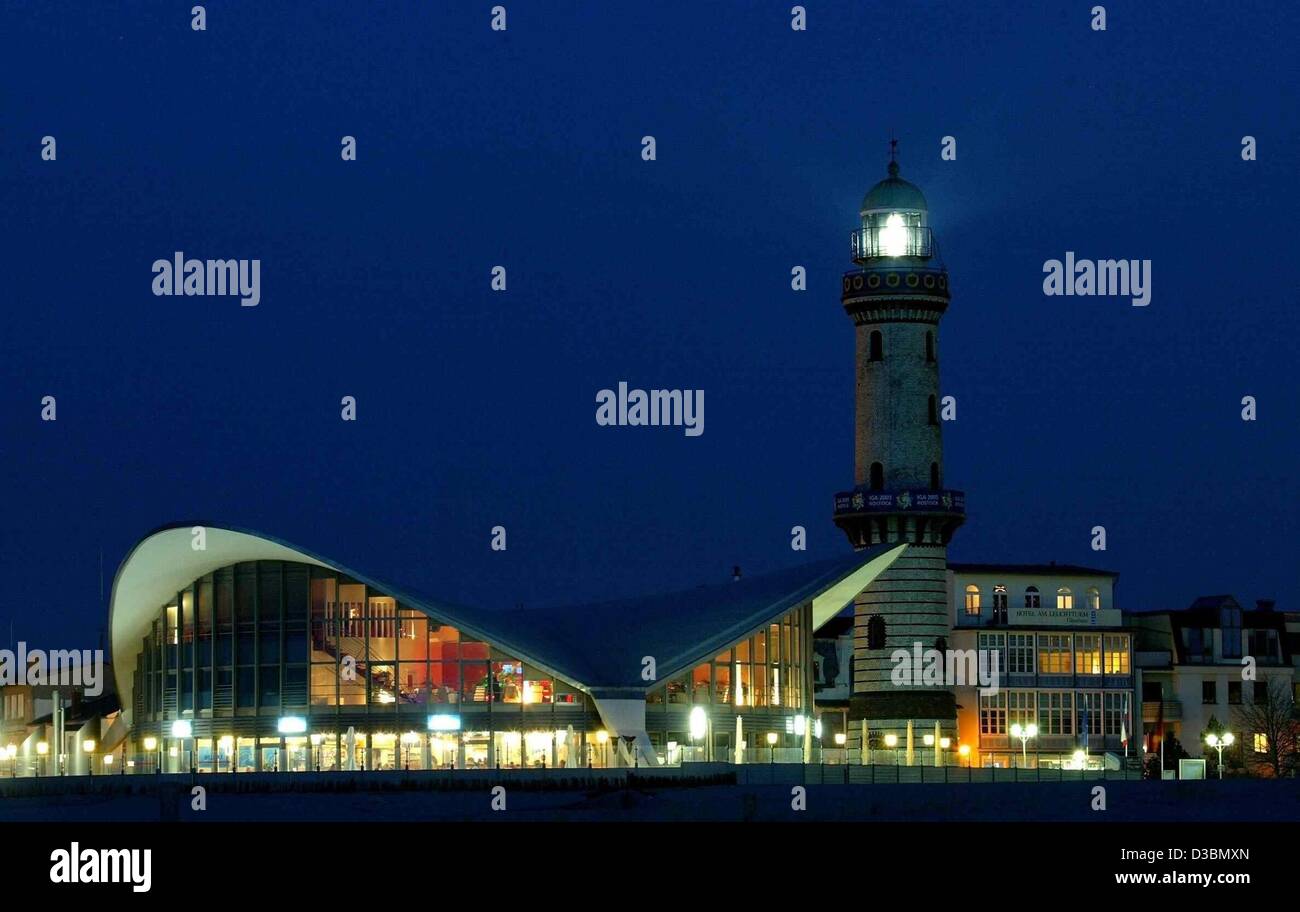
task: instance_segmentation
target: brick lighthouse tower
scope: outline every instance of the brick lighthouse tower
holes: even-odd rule
[[[943,736],[956,737],[956,712],[952,688],[923,685],[919,677],[901,685],[892,680],[894,650],[945,648],[950,625],[946,586],[946,546],[964,519],[964,494],[945,487],[942,455],[939,324],[949,302],[948,276],[929,226],[926,200],[918,187],[900,177],[895,152],[891,152],[888,176],[868,191],[861,206],[861,225],[851,233],[852,260],[859,267],[843,275],[842,305],[854,324],[856,336],[855,487],[835,496],[835,520],[857,549],[880,543],[908,543],[900,559],[855,598],[853,691],[849,712],[849,746],[859,746],[864,719],[877,748],[877,737],[895,734],[900,752],[906,747],[907,724],[912,721],[916,751],[929,750],[923,742],[939,723]]]

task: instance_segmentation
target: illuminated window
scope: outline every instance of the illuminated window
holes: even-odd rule
[[[1073,606],[1073,597],[1070,589],[1066,587],[1060,587],[1057,593],[1057,610],[1072,610]]]
[[[1076,663],[1077,673],[1083,675],[1100,675],[1102,671],[1102,660],[1101,635],[1086,634],[1076,636]]]
[[[1036,609],[1040,607],[1040,596],[1039,591],[1036,586],[1032,586],[1027,587],[1024,599],[1025,608],[1030,609]]]
[[[1072,673],[1072,661],[1071,638],[1068,634],[1064,635],[1052,634],[1039,634],[1038,639],[1038,659],[1040,675],[1067,675]]]
[[[1104,673],[1108,675],[1128,675],[1130,671],[1130,652],[1128,635],[1105,635],[1104,640]]]
[[[1253,748],[1255,753],[1266,753],[1268,750],[1268,739],[1266,734],[1262,733],[1255,733],[1253,736]]]
[[[1090,587],[1087,591],[1087,599],[1089,610],[1100,610],[1100,591],[1095,587]]]
[[[968,615],[978,615],[980,612],[980,591],[978,587],[974,585],[969,585],[965,587],[965,613]]]

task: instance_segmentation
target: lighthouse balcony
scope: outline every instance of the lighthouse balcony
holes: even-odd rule
[[[859,488],[852,491],[835,494],[834,516],[869,513],[936,513],[965,516],[965,494],[961,491],[928,488],[885,491],[878,491]]]
[[[934,253],[934,242],[930,227],[898,224],[889,224],[881,227],[870,226],[855,228],[850,235],[852,258],[855,262],[866,266],[866,261],[884,258],[911,257],[931,257]]]

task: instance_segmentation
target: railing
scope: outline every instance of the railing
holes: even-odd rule
[[[899,225],[860,227],[852,230],[850,236],[853,261],[884,257],[928,257],[932,255],[933,245],[931,229],[926,227]]]
[[[868,512],[912,512],[965,514],[965,492],[948,490],[913,489],[889,491],[873,491],[859,489],[835,494],[834,515]]]

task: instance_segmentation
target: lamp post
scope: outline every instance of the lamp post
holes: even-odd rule
[[[897,765],[897,753],[896,751],[898,740],[897,734],[889,733],[884,736],[884,745],[892,752],[896,767]]]
[[[146,736],[143,741],[143,746],[146,752],[152,756],[158,747],[158,738],[151,736]],[[161,773],[161,757],[153,758],[155,761],[155,772]]]
[[[775,732],[767,732],[766,739],[769,746],[770,765],[774,765],[774,755],[775,747],[778,737]]]
[[[88,759],[87,765],[89,775],[93,776],[94,754],[96,743],[93,739],[85,739],[82,743],[83,752],[87,755]]]
[[[1218,777],[1221,781],[1223,777],[1223,749],[1234,743],[1235,739],[1234,735],[1230,732],[1226,732],[1221,736],[1211,733],[1206,738],[1206,743],[1217,750],[1218,756]]]
[[[959,756],[964,760],[968,768],[970,767],[970,756],[971,750],[969,744],[961,744],[958,749]]]
[[[607,744],[609,739],[609,735],[607,731],[602,729],[597,732],[596,739],[601,746],[602,762],[602,768],[607,768]]]
[[[319,772],[321,768],[321,745],[323,741],[323,734],[315,732],[310,735],[310,741],[312,745],[313,763],[316,771]]]
[[[418,741],[419,737],[417,733],[413,732],[406,732],[401,736],[401,740],[404,750],[404,770],[409,772],[410,766],[410,751],[414,743]],[[521,759],[521,766],[523,765]]]
[[[39,741],[36,746],[39,759],[40,773],[41,776],[46,775],[46,757],[48,754],[49,747],[48,743],[44,741]]]
[[[708,721],[708,717],[705,709],[701,706],[695,706],[691,711],[689,717],[689,734],[693,744],[707,735]]]
[[[1038,730],[1036,724],[1032,723],[1023,726],[1019,723],[1015,723],[1011,726],[1010,733],[1012,736],[1021,740],[1022,744],[1022,766],[1027,767],[1027,741],[1032,738],[1036,737]]]

